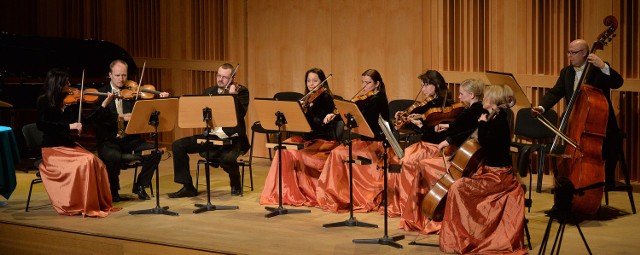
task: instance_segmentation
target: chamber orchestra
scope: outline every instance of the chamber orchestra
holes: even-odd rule
[[[406,85],[386,83],[380,70],[372,69],[350,74],[360,82],[349,89],[358,92],[353,95],[336,95],[332,89],[345,84],[332,83],[333,74],[320,68],[309,68],[295,91],[303,92],[294,100],[312,131],[302,133],[290,132],[280,142],[300,145],[296,150],[277,146],[256,204],[318,208],[327,213],[373,213],[399,219],[399,224],[389,227],[426,235],[437,235],[441,252],[468,254],[528,254],[525,242],[525,191],[514,171],[511,153],[513,111],[516,89],[506,84],[490,84],[479,78],[466,79],[458,84],[448,83],[438,70],[426,70],[416,75],[419,88],[412,102],[401,109],[391,109],[387,92],[404,89]],[[71,86],[69,70],[54,68],[47,73],[43,88],[37,100],[37,128],[43,133],[42,158],[39,171],[53,208],[60,215],[79,215],[102,218],[122,209],[119,202],[127,199],[120,185],[120,172],[134,161],[141,167],[131,191],[138,200],[151,200],[147,190],[153,192],[152,178],[163,155],[146,136],[125,133],[137,102],[183,96],[161,91],[143,81],[145,66],[136,83],[128,75],[128,62],[114,58],[109,66],[109,81],[97,89]],[[602,49],[602,41],[591,46],[583,38],[569,42],[567,54],[571,64],[562,69],[556,83],[531,110],[533,117],[538,118],[565,97],[569,112],[558,131],[557,143],[565,144],[557,176],[568,177],[585,194],[574,197],[571,211],[595,215],[600,205],[604,188],[613,184],[618,142],[614,136],[618,131],[609,91],[623,86],[623,79],[616,70],[598,56],[596,50]],[[194,184],[190,154],[206,152],[207,164],[221,168],[228,176],[229,185],[224,194],[240,200],[243,193],[239,157],[246,154],[254,144],[247,134],[251,132],[245,120],[250,109],[250,88],[236,82],[239,65],[225,63],[216,68],[214,83],[198,94],[210,97],[225,95],[233,97],[236,126],[207,128],[204,133],[180,138],[171,143],[173,179],[182,188],[168,194],[168,200],[201,196]],[[88,151],[77,141],[85,126],[95,127],[96,152]],[[379,119],[395,134],[410,136],[402,142],[402,154],[390,149],[387,143],[398,142],[398,137],[386,137]],[[354,112],[341,114],[339,104],[353,105]],[[206,138],[226,142],[211,146],[201,143]],[[351,131],[356,126],[360,129],[368,128],[373,136]],[[353,216],[343,224],[358,226]],[[400,172],[387,172],[389,165],[397,166]],[[353,123],[358,118],[366,123]]]

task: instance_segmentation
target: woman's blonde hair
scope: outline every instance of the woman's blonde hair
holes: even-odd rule
[[[484,100],[486,100],[491,103],[498,105],[502,105],[507,103],[509,97],[513,98],[513,90],[508,86],[500,84],[496,84],[498,85],[490,85],[485,88],[484,89]]]
[[[460,87],[467,92],[474,94],[478,101],[482,101],[483,99],[483,92],[485,88],[485,85],[483,81],[479,79],[466,79],[468,80],[464,80],[461,84]]]

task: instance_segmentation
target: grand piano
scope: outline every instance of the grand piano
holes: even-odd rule
[[[71,83],[79,88],[83,68],[85,72],[85,88],[98,88],[108,81],[109,63],[115,59],[122,59],[128,63],[128,77],[135,77],[138,68],[130,54],[121,47],[111,42],[100,40],[64,38],[33,36],[20,36],[1,32],[0,37],[0,100],[14,107],[0,107],[0,125],[12,127],[15,132],[22,155],[30,154],[25,150],[24,140],[21,135],[21,129],[24,125],[35,122],[37,117],[36,102],[48,70],[55,67],[66,69],[70,74]],[[93,134],[88,130],[81,140],[90,143]]]

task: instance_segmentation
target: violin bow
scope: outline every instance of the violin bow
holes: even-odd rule
[[[85,69],[83,69],[82,72],[81,84],[79,104],[78,117],[78,121],[76,122],[80,123],[81,121],[82,108],[84,93],[84,85]],[[77,133],[80,134],[80,133],[81,132]]]
[[[229,87],[231,84],[231,82],[235,76],[237,71],[239,68],[240,64],[237,64],[236,67],[230,77],[228,81],[223,90],[225,94],[229,93]]]
[[[142,84],[142,80],[144,73],[146,65],[146,60],[145,62],[144,60],[143,67],[140,78],[138,85],[137,91],[136,94],[136,100],[138,100],[139,99],[140,91]]]

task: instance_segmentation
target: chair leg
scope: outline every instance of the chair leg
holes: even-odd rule
[[[196,181],[195,185],[196,193],[198,192],[199,179],[199,175],[200,165],[202,164],[206,164],[206,161],[200,160],[198,160],[197,166],[196,177]]]
[[[620,153],[619,156],[619,160],[621,168],[622,171],[625,179],[625,184],[628,195],[632,209],[632,213],[636,215],[635,201],[634,203],[633,192],[633,187],[630,183],[630,179],[626,162],[625,158],[624,153]],[[607,193],[605,193],[605,196],[607,200],[607,204],[608,204],[608,200]]]
[[[544,159],[545,155],[544,150],[544,146],[540,146],[540,148],[538,151],[538,175],[536,191],[537,193],[541,193],[542,181],[543,176],[544,172]]]
[[[33,185],[37,183],[41,183],[42,181],[41,179],[37,178],[31,181],[30,187],[28,195],[28,197],[26,205],[25,212],[28,212],[29,210],[29,206],[32,193]]]
[[[254,187],[252,173],[252,165],[249,165],[250,180],[251,190],[252,191],[254,191]]]
[[[524,223],[524,228],[529,250],[532,250],[531,240],[529,231],[528,226],[528,220],[525,216]]]
[[[243,162],[242,166],[241,179],[241,197],[243,196],[244,192],[244,182],[245,166]]]

